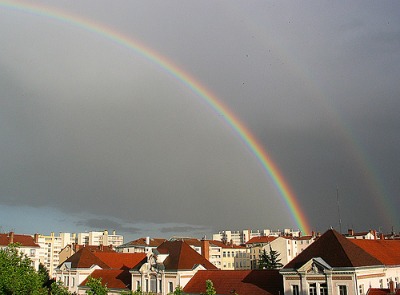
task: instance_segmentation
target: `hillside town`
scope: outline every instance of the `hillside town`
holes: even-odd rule
[[[394,232],[384,233],[373,230],[359,232],[349,229],[345,234],[329,228],[325,233],[313,233],[305,235],[298,231],[288,229],[275,231],[266,229],[262,230],[221,231],[212,235],[212,239],[181,237],[172,237],[167,239],[147,236],[131,241],[124,241],[124,236],[107,230],[81,233],[52,233],[48,235],[37,234],[30,235],[11,232],[0,234],[0,249],[15,245],[21,253],[30,259],[32,267],[36,270],[43,266],[48,272],[50,278],[66,287],[71,294],[87,294],[89,278],[99,279],[108,290],[108,294],[155,294],[159,295],[174,294],[178,288],[184,294],[206,294],[206,282],[212,282],[216,294],[229,294],[248,295],[252,294],[319,295],[335,294],[340,295],[356,294],[361,295],[400,294],[400,235]]]

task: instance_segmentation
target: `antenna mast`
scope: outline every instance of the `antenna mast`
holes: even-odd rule
[[[338,212],[339,226],[339,230],[341,234],[342,232],[342,225],[340,213],[339,197],[339,190],[338,185],[336,189],[337,205]]]

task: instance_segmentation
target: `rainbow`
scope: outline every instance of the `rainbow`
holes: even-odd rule
[[[290,213],[293,220],[302,232],[306,234],[311,232],[309,224],[305,215],[301,208],[296,196],[276,165],[260,143],[246,127],[211,91],[207,89],[188,73],[178,67],[165,57],[137,41],[130,38],[104,25],[51,7],[17,1],[0,1],[0,7],[12,10],[35,15],[52,19],[66,23],[96,34],[117,43],[122,46],[145,58],[163,69],[188,88],[205,102],[224,119],[243,141],[257,159],[265,172],[269,175],[283,199]]]

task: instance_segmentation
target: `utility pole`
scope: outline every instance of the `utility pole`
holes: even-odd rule
[[[340,213],[339,197],[339,190],[338,185],[336,189],[337,205],[338,212],[339,226],[339,230],[342,235],[342,223]]]

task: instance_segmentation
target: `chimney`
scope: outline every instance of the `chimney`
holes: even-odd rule
[[[209,260],[210,256],[209,258],[209,241],[204,239],[205,240],[201,240],[201,252],[202,256],[208,260]]]
[[[382,233],[380,233],[380,239],[383,240],[384,240],[384,234]]]
[[[148,235],[145,240],[146,245],[149,245],[150,243],[150,238]]]
[[[390,279],[389,286],[390,294],[395,294],[396,292],[395,287],[395,283],[391,280]]]
[[[352,229],[348,229],[348,235],[353,236],[354,236],[354,230]]]
[[[9,234],[9,244],[15,243],[14,242],[14,232],[10,231]]]
[[[112,234],[115,235],[116,235],[116,230],[113,230]]]
[[[37,245],[39,241],[39,235],[40,234],[36,233],[34,235],[34,241]]]

